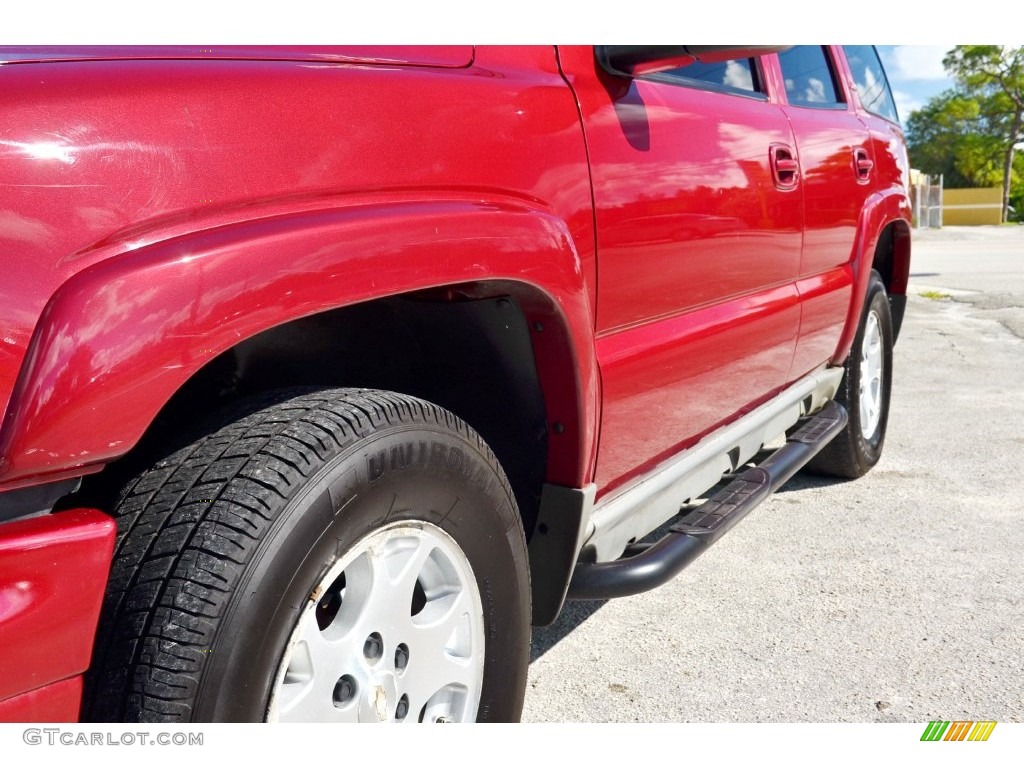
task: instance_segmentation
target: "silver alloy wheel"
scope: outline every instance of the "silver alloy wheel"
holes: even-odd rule
[[[278,669],[270,701],[268,720],[291,722],[466,722],[475,720],[483,683],[485,629],[481,598],[471,565],[457,542],[438,526],[426,522],[402,521],[385,526],[362,539],[334,564],[311,592]]]
[[[867,314],[861,347],[859,387],[860,421],[862,435],[865,440],[870,440],[878,429],[882,413],[883,393],[884,354],[880,324],[876,312],[872,311]]]

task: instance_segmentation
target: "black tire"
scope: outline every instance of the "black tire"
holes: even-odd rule
[[[204,722],[262,721],[268,717],[271,698],[283,692],[285,650],[300,621],[330,622],[343,614],[346,599],[361,610],[422,611],[425,598],[420,575],[401,601],[375,587],[360,598],[355,587],[312,594],[334,565],[351,558],[376,556],[365,544],[397,531],[429,542],[431,573],[464,568],[449,579],[466,605],[480,605],[481,613],[466,611],[472,630],[464,652],[483,668],[477,709],[464,719],[513,722],[520,717],[525,689],[530,637],[529,575],[523,530],[510,486],[496,459],[480,437],[451,413],[418,399],[380,391],[345,389],[273,394],[234,409],[217,427],[146,471],[126,485],[116,509],[119,536],[93,662],[87,675],[83,717],[91,721]],[[363,688],[385,691],[374,717],[416,721],[428,709],[406,699],[404,711],[396,702],[395,680],[406,671],[397,630],[382,629],[374,657],[340,657],[336,672],[319,672],[319,684],[352,663],[368,676]],[[379,671],[401,663],[401,670]]]
[[[853,479],[865,475],[880,459],[884,443],[889,412],[892,375],[893,328],[885,286],[879,274],[873,270],[871,274],[861,318],[836,399],[848,412],[848,425],[808,464],[808,469],[819,474]],[[865,380],[866,369],[862,364],[862,358],[871,351],[864,344],[877,336],[879,350],[870,356],[881,359],[881,370],[877,380],[877,394],[872,394],[871,383]],[[862,407],[866,402],[877,402],[878,412],[877,417],[866,416]]]

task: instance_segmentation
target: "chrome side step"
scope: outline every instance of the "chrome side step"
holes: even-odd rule
[[[620,558],[631,542],[646,535],[678,515],[682,500],[700,498],[720,481],[724,473],[737,472],[767,443],[774,440],[798,423],[800,419],[816,412],[834,399],[843,375],[843,367],[818,369],[792,385],[767,402],[703,438],[695,445],[669,458],[646,474],[602,499],[584,518],[587,526],[583,543],[584,560],[604,562]]]
[[[637,594],[664,584],[679,573],[789,479],[841,431],[847,422],[847,413],[839,404],[832,402],[811,418],[786,440],[786,444],[757,466],[744,471],[724,488],[672,526],[667,535],[641,553],[610,562],[577,564],[569,588],[567,599],[574,600],[606,599]]]

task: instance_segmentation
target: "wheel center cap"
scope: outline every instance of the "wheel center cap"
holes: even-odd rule
[[[383,722],[393,718],[398,699],[397,690],[397,681],[395,675],[389,671],[381,671],[373,674],[366,688],[366,692],[360,701],[359,722]]]

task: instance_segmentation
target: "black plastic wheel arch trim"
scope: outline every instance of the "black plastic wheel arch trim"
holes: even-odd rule
[[[758,465],[743,472],[726,486],[675,524],[664,537],[638,554],[610,562],[577,564],[569,588],[567,600],[596,600],[633,595],[658,587],[672,579],[789,479],[843,429],[847,422],[847,413],[841,405],[831,402],[809,419],[787,439],[787,443]]]
[[[592,484],[580,489],[545,483],[542,493],[538,517],[528,544],[532,591],[532,625],[547,626],[557,618],[565,601],[570,578],[584,538],[589,511],[593,506],[596,487]]]
[[[898,338],[905,313],[907,299],[906,295],[894,294],[888,294],[888,298],[890,307],[890,313],[893,329],[893,339],[894,345]]]
[[[0,523],[50,513],[59,499],[78,490],[81,485],[81,477],[76,477],[17,489],[0,493]]]

